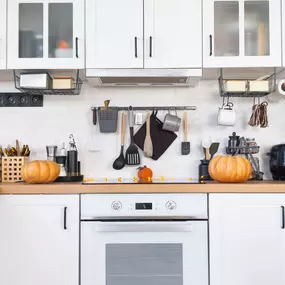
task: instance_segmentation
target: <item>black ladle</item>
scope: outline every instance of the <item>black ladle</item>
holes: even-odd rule
[[[126,114],[122,113],[121,131],[121,151],[119,157],[115,160],[113,164],[113,168],[116,170],[120,170],[124,168],[125,164],[124,149],[124,145],[125,127],[125,115]]]

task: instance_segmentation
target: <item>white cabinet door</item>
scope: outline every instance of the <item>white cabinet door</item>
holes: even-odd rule
[[[86,68],[143,68],[143,0],[88,0],[86,3]]]
[[[145,18],[145,68],[202,68],[202,1],[198,0],[193,1],[185,0],[145,0],[144,12]]]
[[[210,285],[251,285],[255,284],[264,285],[272,284],[277,285],[281,285],[285,284],[285,234],[284,215],[285,195],[271,194],[212,194],[209,198],[210,248]]]
[[[83,69],[85,64],[84,37],[84,0],[8,0],[8,69]]]
[[[284,68],[285,64],[285,48],[284,50],[285,44],[285,0],[282,0],[282,18],[281,16],[282,20],[282,45],[283,49],[282,47],[283,57],[282,57],[283,59],[283,63],[282,65]]]
[[[0,13],[0,70],[5,69],[6,69],[6,33],[7,21],[6,23],[7,17],[6,19],[7,11],[7,4],[6,0],[0,0],[0,8],[1,6]]]
[[[277,67],[281,65],[281,12],[281,0],[221,0],[204,0],[203,5],[203,67]]]
[[[0,284],[11,285],[27,284],[32,285],[78,285],[79,271],[79,195],[0,195],[0,227],[1,231],[0,238]]]

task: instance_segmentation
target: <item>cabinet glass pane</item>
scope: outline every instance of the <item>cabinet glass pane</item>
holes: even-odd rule
[[[19,58],[42,58],[43,56],[43,3],[20,3],[19,6]]]
[[[215,1],[214,4],[214,56],[239,56],[239,1]]]
[[[72,58],[73,56],[73,3],[50,3],[49,6],[49,58]]]
[[[270,51],[270,46],[269,41],[270,43],[269,30],[269,1],[247,1],[244,3],[245,17],[245,56],[265,56],[269,55]]]

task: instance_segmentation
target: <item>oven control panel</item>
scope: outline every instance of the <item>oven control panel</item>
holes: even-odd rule
[[[131,210],[147,211],[158,210],[158,205],[148,202],[138,202],[140,203],[131,204],[127,207]],[[171,201],[166,202],[165,207],[167,210],[172,211],[176,209],[177,205],[175,201],[171,200]],[[122,208],[122,203],[119,201],[113,201],[111,205],[111,208],[115,211],[120,211]]]
[[[119,216],[117,217],[148,216],[173,216],[177,217],[182,216],[190,216],[202,218],[207,218],[207,195],[203,194],[196,194],[189,193],[185,194],[83,194],[81,198],[81,219],[88,219],[100,217],[112,217]]]

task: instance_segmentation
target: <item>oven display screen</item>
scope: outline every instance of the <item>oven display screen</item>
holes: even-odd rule
[[[138,210],[152,210],[152,203],[136,203],[135,205],[135,209]]]

